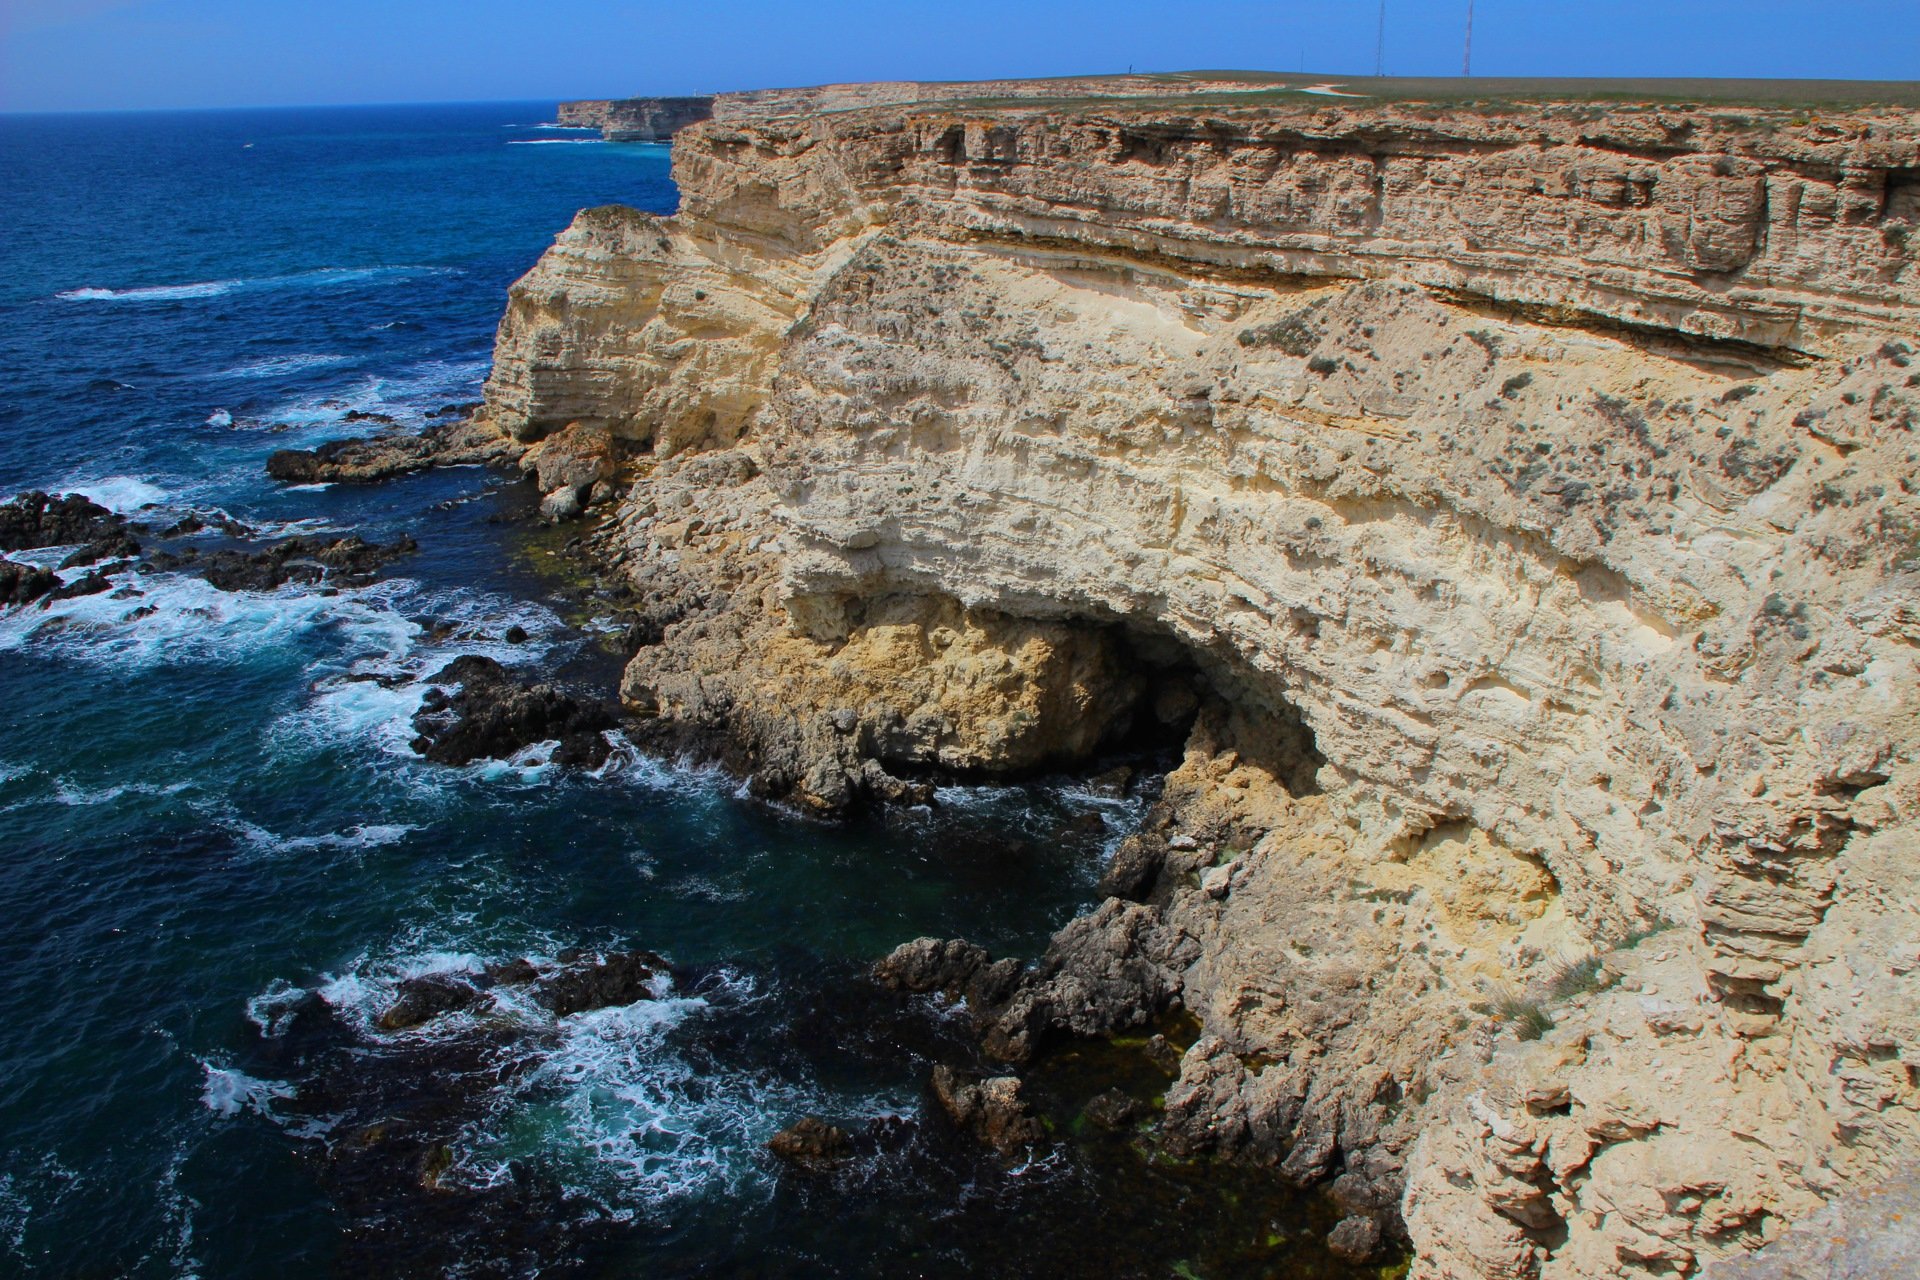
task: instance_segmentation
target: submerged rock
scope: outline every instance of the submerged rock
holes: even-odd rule
[[[394,1031],[415,1027],[443,1014],[473,1007],[484,999],[484,992],[460,976],[445,974],[429,974],[403,981],[396,986],[396,1001],[377,1016],[376,1023],[383,1030]]]
[[[561,745],[552,758],[558,763],[598,767],[612,753],[603,733],[617,724],[613,711],[604,704],[575,697],[549,684],[525,684],[513,679],[496,659],[470,654],[455,660],[432,677],[435,684],[456,685],[456,691],[430,690],[412,721],[417,734],[411,745],[420,755],[439,763],[462,765],[484,758],[504,759],[535,743],[558,739]]]
[[[1105,1130],[1120,1131],[1130,1128],[1146,1110],[1141,1103],[1118,1088],[1109,1088],[1094,1096],[1085,1106],[1082,1113],[1088,1123]]]

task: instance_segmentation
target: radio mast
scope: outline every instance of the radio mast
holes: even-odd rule
[[[1474,0],[1468,0],[1465,47],[1463,59],[1463,76],[1471,76],[1471,54],[1474,4]]]
[[[1383,76],[1384,26],[1386,7],[1386,0],[1381,0],[1379,8],[1379,15],[1376,44],[1376,60],[1374,74],[1376,78]]]

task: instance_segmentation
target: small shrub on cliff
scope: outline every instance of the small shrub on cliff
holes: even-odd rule
[[[1510,377],[1503,382],[1500,393],[1501,397],[1505,399],[1512,399],[1521,391],[1533,383],[1533,375],[1529,372],[1523,372]]]
[[[1594,955],[1563,965],[1547,982],[1546,987],[1550,1001],[1561,1001],[1600,990],[1610,984],[1611,979],[1600,956]]]
[[[1494,1002],[1492,1012],[1497,1019],[1513,1024],[1518,1038],[1523,1041],[1538,1040],[1556,1024],[1541,1002],[1509,990],[1498,996]]]

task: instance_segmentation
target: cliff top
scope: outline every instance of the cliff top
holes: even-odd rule
[[[855,110],[869,107],[943,103],[978,109],[1001,104],[1064,106],[1079,105],[1202,103],[1209,105],[1266,105],[1320,99],[1494,107],[1512,103],[1564,103],[1741,106],[1838,110],[1878,107],[1920,108],[1920,81],[1741,79],[1596,79],[1480,77],[1366,77],[1236,70],[1197,70],[1181,72],[954,82],[883,81],[751,90],[718,94],[711,101],[722,119]],[[642,104],[671,105],[705,100],[682,97],[583,102],[568,107],[617,107]]]

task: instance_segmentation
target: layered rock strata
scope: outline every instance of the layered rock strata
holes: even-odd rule
[[[559,104],[557,122],[564,126],[600,129],[606,140],[625,142],[656,142],[668,140],[682,128],[712,118],[714,99],[710,96],[682,96],[607,100],[581,100]]]
[[[1421,1278],[1679,1275],[1766,1241],[1840,1189],[1920,1157],[1920,572],[1920,267],[1920,120],[1913,114],[1607,106],[944,104],[730,117],[726,102],[675,141],[680,216],[589,209],[512,292],[484,412],[521,445],[600,432],[637,460],[600,542],[642,601],[622,693],[663,741],[719,749],[766,793],[825,810],[911,795],[921,774],[1002,775],[1070,763],[1143,735],[1186,742],[1150,828],[1118,851],[1104,901],[1030,970],[999,971],[987,1048],[1018,1063],[1061,1034],[1103,1034],[1181,1008],[1202,1024],[1166,1098],[1165,1139],[1180,1150],[1265,1160],[1299,1182],[1326,1181],[1348,1212],[1343,1248],[1405,1231]]]

